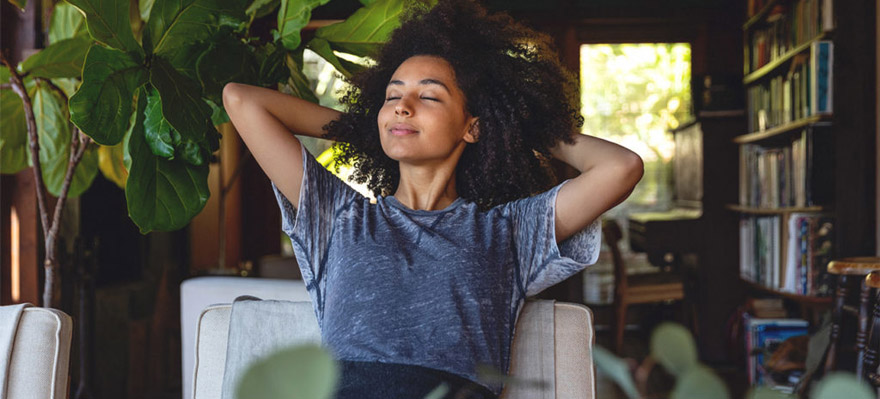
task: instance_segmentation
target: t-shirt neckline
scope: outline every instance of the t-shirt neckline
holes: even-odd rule
[[[457,198],[445,208],[438,210],[418,210],[412,209],[399,202],[393,195],[391,196],[382,197],[386,202],[399,209],[408,213],[420,215],[434,215],[443,213],[451,211],[459,207],[459,206],[466,201],[461,197]]]

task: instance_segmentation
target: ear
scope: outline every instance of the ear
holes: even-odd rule
[[[467,143],[473,144],[478,142],[479,135],[478,118],[476,117],[472,117],[468,119],[467,126],[467,130],[463,138]]]

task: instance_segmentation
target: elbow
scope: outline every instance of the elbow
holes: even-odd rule
[[[644,163],[641,157],[637,154],[631,151],[626,157],[625,161],[623,161],[625,178],[631,185],[633,188],[640,181],[644,174]]]
[[[224,108],[228,111],[231,106],[235,106],[241,102],[241,85],[237,83],[231,82],[225,85],[222,91],[222,99]]]

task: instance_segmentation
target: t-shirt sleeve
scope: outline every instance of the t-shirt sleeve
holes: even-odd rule
[[[589,265],[597,262],[601,246],[601,223],[598,218],[591,224],[557,245],[555,230],[555,208],[558,191],[566,181],[543,193],[512,202],[507,205],[512,226],[515,249],[518,261],[518,270],[521,289],[528,296],[536,295],[545,289],[562,281],[582,270]]]
[[[282,231],[289,236],[305,283],[310,292],[314,295],[316,287],[323,286],[324,266],[327,249],[330,243],[336,213],[352,201],[362,196],[317,162],[313,156],[302,147],[303,171],[300,194],[295,207],[272,181],[272,187],[281,211]]]

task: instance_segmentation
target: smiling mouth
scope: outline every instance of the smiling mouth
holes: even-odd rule
[[[414,134],[418,132],[418,131],[410,128],[404,127],[392,127],[389,131],[391,135],[396,136],[404,136]]]

